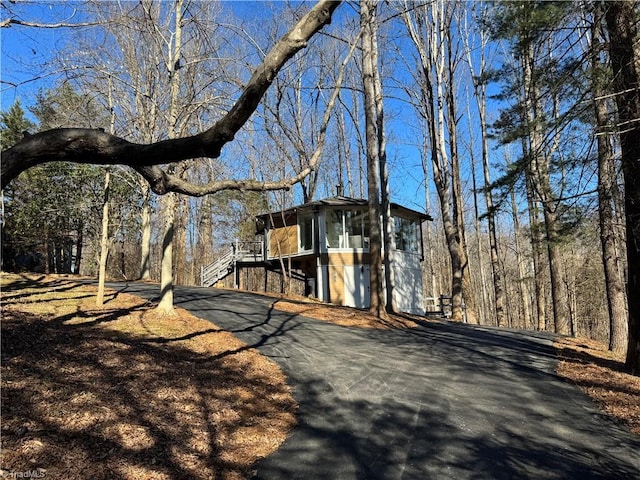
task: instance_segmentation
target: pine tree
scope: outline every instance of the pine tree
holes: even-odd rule
[[[550,282],[555,332],[563,334],[575,334],[573,320],[569,310],[561,254],[566,225],[565,216],[567,209],[562,200],[562,189],[567,187],[566,171],[572,165],[565,151],[571,150],[562,137],[563,130],[582,113],[581,101],[585,85],[579,81],[582,64],[563,40],[556,39],[555,32],[572,27],[570,20],[575,10],[573,4],[566,2],[502,2],[496,8],[492,26],[493,38],[510,40],[515,65],[505,65],[498,78],[507,78],[501,98],[510,100],[514,106],[502,112],[500,120],[493,125],[504,144],[518,142],[522,147],[522,157],[514,166],[516,172],[525,179],[531,216],[532,250],[537,253],[536,298],[543,298],[541,253],[545,250]],[[538,302],[538,325],[544,327],[544,305]],[[538,227],[539,217],[537,212],[541,213],[542,221]]]
[[[21,102],[18,98],[7,112],[0,113],[0,149],[3,150],[12,146],[22,140],[25,134],[34,128],[34,124],[25,117],[25,112],[21,106]]]

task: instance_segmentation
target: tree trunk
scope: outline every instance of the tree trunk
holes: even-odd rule
[[[625,365],[628,370],[634,374],[640,374],[640,150],[640,41],[638,34],[634,2],[614,1],[606,4],[605,16],[609,35],[609,51],[614,78],[613,83],[618,112],[620,135],[622,167],[625,185],[625,208],[627,243],[628,277],[628,346]]]
[[[434,254],[435,248],[435,240],[437,236],[433,231],[432,222],[427,222],[425,229],[425,236],[424,241],[426,245],[426,249],[428,256],[428,270],[427,272],[429,279],[428,283],[430,287],[429,297],[438,297],[441,292],[440,284],[437,279]],[[423,143],[423,147],[421,151],[421,162],[423,167],[425,194],[425,211],[430,213],[431,207],[429,181],[426,180],[429,178],[428,166],[429,160],[427,146],[428,141],[427,128],[422,129],[424,138]]]
[[[478,324],[478,318],[476,301],[472,286],[465,230],[463,198],[457,138],[457,110],[455,96],[455,65],[458,61],[452,57],[451,18],[449,17],[445,20],[446,28],[446,34],[447,67],[446,72],[438,83],[444,83],[446,103],[446,117],[449,137],[448,141],[450,152],[451,166],[453,219],[456,231],[456,238],[459,252],[463,298],[465,302],[465,310],[464,315],[468,323]],[[443,132],[441,132],[442,138],[441,145],[447,145]]]
[[[548,330],[547,326],[546,307],[546,276],[542,267],[544,263],[543,257],[544,257],[542,246],[542,229],[539,214],[539,210],[537,202],[534,196],[534,189],[532,183],[532,173],[529,165],[525,170],[525,178],[527,199],[529,216],[529,227],[532,252],[534,281],[536,325],[537,331],[544,331]],[[529,156],[526,140],[523,137],[523,149],[525,157]]]
[[[371,38],[372,46],[372,59],[375,97],[376,117],[376,129],[378,145],[377,149],[379,162],[381,210],[383,234],[384,256],[384,269],[386,293],[386,312],[391,313],[397,310],[394,300],[395,276],[393,269],[393,258],[396,246],[395,241],[393,219],[391,213],[391,207],[389,183],[389,175],[387,166],[386,147],[386,138],[384,128],[384,112],[382,83],[379,70],[378,49],[378,26],[375,17],[375,7],[372,7],[373,12],[371,24],[372,32]]]
[[[598,206],[601,248],[605,278],[610,329],[609,350],[619,353],[624,353],[627,346],[627,319],[626,292],[620,267],[619,248],[617,244],[617,240],[613,194],[613,184],[616,178],[615,171],[615,163],[613,149],[611,144],[609,128],[608,101],[605,97],[612,92],[607,90],[600,77],[603,67],[600,61],[600,56],[604,40],[601,29],[603,19],[601,6],[600,2],[595,2],[592,35],[591,53],[593,78],[592,87],[597,128],[596,135],[598,154]]]
[[[180,196],[176,198],[176,214],[175,221],[174,244],[173,254],[174,256],[174,266],[175,272],[174,279],[177,285],[188,285],[187,256],[187,223],[189,220],[189,213],[187,197]]]
[[[110,172],[108,169],[105,173],[102,220],[102,229],[100,247],[99,269],[98,282],[98,291],[96,297],[96,307],[100,308],[103,307],[104,301],[104,297],[106,270],[107,263],[109,252],[109,234],[108,230],[109,220],[109,201],[110,179]]]
[[[575,335],[569,316],[568,301],[568,295],[564,278],[564,274],[560,249],[561,250],[559,230],[559,221],[557,217],[556,212],[549,208],[543,208],[549,264],[551,290],[555,327],[555,332],[564,335]]]
[[[490,252],[490,258],[493,280],[496,321],[498,326],[503,326],[506,324],[505,297],[503,280],[499,263],[499,250],[496,231],[495,218],[495,212],[492,195],[489,189],[491,182],[489,159],[488,130],[486,116],[486,84],[483,82],[476,82],[474,86],[476,99],[478,106],[482,147],[482,160],[484,184],[484,192],[488,229]],[[483,51],[481,54],[480,62],[481,60],[480,74],[483,75],[485,70],[485,63]],[[482,47],[484,47],[486,42],[482,31],[481,34]],[[469,51],[469,63],[472,64],[471,55]]]
[[[74,274],[79,275],[80,273],[81,263],[82,259],[84,236],[83,238],[84,230],[84,225],[81,221],[77,228],[76,249],[76,253],[75,262],[73,268]]]
[[[142,280],[146,280],[150,279],[150,266],[151,244],[151,214],[150,197],[151,193],[148,183],[140,176],[140,183],[142,195],[141,222],[141,261],[139,277]]]
[[[475,166],[476,162],[475,155],[471,152],[471,172],[473,195],[474,216],[475,236],[477,252],[481,304],[481,308],[478,312],[478,323],[482,325],[489,324],[493,324],[493,321],[489,322],[487,316],[490,309],[490,301],[488,297],[486,276],[484,266],[484,257],[482,245],[482,239],[480,223],[480,215],[478,201],[478,191],[477,187]],[[501,326],[501,322],[497,321],[498,326]]]
[[[99,266],[98,291],[96,298],[96,307],[101,308],[104,303],[104,294],[106,274],[106,270],[109,252],[109,223],[110,179],[111,171],[107,168],[105,174],[103,201],[102,223]],[[112,91],[112,84],[111,77],[108,78],[108,98],[110,113],[110,130],[111,135],[115,133],[115,123],[116,119]]]
[[[212,206],[212,196],[207,196],[202,199],[199,211],[199,217],[197,231],[196,250],[196,257],[199,263],[199,267],[208,265],[213,262],[213,249]],[[198,277],[196,284],[200,285],[200,280]],[[196,270],[199,275],[199,268]]]
[[[455,147],[455,104],[451,97],[453,86],[448,83],[453,81],[451,57],[452,53],[447,44],[451,40],[447,15],[451,15],[447,2],[439,1],[432,4],[420,6],[404,12],[402,16],[408,32],[420,58],[421,86],[421,99],[420,112],[426,120],[431,146],[431,161],[433,169],[433,176],[438,196],[447,246],[450,258],[452,310],[451,319],[455,321],[464,321],[464,292],[466,288],[469,293],[469,300],[473,302],[469,288],[466,256],[464,248],[461,189],[459,179],[454,178],[455,172],[459,173],[459,169]],[[449,130],[453,124],[454,138],[450,138],[446,133],[447,125],[447,115],[454,115],[449,121]],[[415,23],[430,25],[426,33],[422,27],[416,27]],[[471,320],[475,322],[475,316],[472,310]],[[447,145],[453,148],[450,155]]]
[[[520,229],[518,209],[515,193],[512,189],[511,193],[512,213],[514,233],[515,252],[516,258],[518,275],[517,288],[522,306],[522,326],[526,329],[530,328],[534,329],[536,328],[531,319],[530,306],[529,304],[530,300],[526,283],[526,274],[520,238]]]
[[[163,234],[161,269],[161,286],[160,299],[157,309],[164,314],[174,314],[173,301],[173,287],[174,283],[173,258],[175,219],[178,203],[175,193],[169,193],[163,200],[163,213],[165,222]],[[182,30],[183,0],[177,0],[175,4],[175,29],[173,37],[173,45],[169,44],[169,60],[168,64],[170,79],[169,131],[167,135],[169,139],[177,138],[178,108],[180,81],[181,36]],[[171,165],[170,170],[174,173],[176,167]]]
[[[362,69],[364,94],[365,131],[367,163],[368,207],[370,226],[370,312],[380,318],[386,318],[386,314],[382,279],[383,275],[382,242],[380,219],[381,208],[379,199],[380,191],[379,140],[377,130],[377,116],[374,71],[375,67],[373,45],[375,41],[375,13],[376,3],[371,0],[361,0],[362,54]]]
[[[529,44],[528,48],[523,51],[522,68],[523,72],[524,106],[525,124],[527,129],[530,177],[533,184],[533,190],[541,203],[543,213],[550,278],[553,313],[556,333],[567,335],[573,334],[567,313],[568,311],[566,290],[563,280],[560,252],[559,220],[556,213],[557,203],[553,197],[549,175],[549,159],[544,150],[538,115],[538,101],[540,97],[539,90],[534,80],[534,68],[533,45]]]
[[[173,301],[173,250],[174,222],[176,195],[175,193],[169,193],[162,198],[162,208],[164,220],[164,225],[162,239],[161,282],[161,289],[160,300],[157,309],[164,314],[174,314]]]

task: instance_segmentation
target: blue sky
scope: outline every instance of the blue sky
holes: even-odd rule
[[[1,56],[0,61],[1,76],[0,93],[1,104],[3,112],[19,98],[25,106],[31,104],[38,90],[50,87],[55,81],[55,77],[49,74],[49,61],[55,54],[56,50],[62,46],[65,38],[64,29],[35,28],[15,25],[0,29]],[[16,18],[25,21],[45,23],[78,21],[78,15],[73,8],[74,2],[37,2],[20,2],[9,5]],[[6,8],[0,8],[2,20],[8,17]]]
[[[52,87],[58,77],[51,71],[50,62],[57,52],[64,49],[67,38],[67,29],[54,29],[34,28],[14,25],[0,30],[1,55],[0,62],[2,83],[0,87],[1,108],[5,112],[19,97],[25,109],[33,103],[38,90]],[[392,119],[388,126],[388,158],[390,166],[392,195],[393,200],[418,210],[424,210],[424,184],[419,147],[421,140],[415,118],[410,106],[397,99],[391,99],[387,101],[387,118]],[[42,2],[37,1],[9,4],[16,17],[23,20],[43,23],[76,22],[84,20],[75,9],[76,3],[72,1]],[[263,10],[266,17],[271,15],[268,9],[259,8],[261,2],[243,1],[225,2],[225,8],[229,8],[240,18],[248,18],[247,22],[256,22]],[[351,8],[345,3],[337,15],[352,14]],[[8,12],[3,8],[1,12],[4,20]],[[467,130],[467,125],[461,124],[461,130]],[[404,75],[398,70],[395,75]],[[392,91],[391,96],[398,95]]]

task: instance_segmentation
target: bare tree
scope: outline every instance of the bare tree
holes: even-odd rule
[[[383,286],[383,278],[382,235],[380,194],[381,188],[380,178],[381,146],[382,145],[379,118],[376,87],[377,64],[376,45],[377,40],[376,13],[376,3],[372,0],[361,0],[360,7],[362,38],[362,78],[364,93],[365,138],[367,161],[368,211],[370,226],[370,312],[380,318],[387,318]]]
[[[478,32],[479,42],[477,60],[479,64],[476,69],[469,41],[469,32],[463,36],[467,42],[466,48],[467,60],[473,80],[473,84],[479,119],[482,150],[482,167],[484,182],[484,191],[490,250],[490,260],[493,279],[496,321],[498,326],[504,326],[506,322],[505,299],[503,280],[499,262],[499,249],[496,232],[495,218],[496,213],[490,188],[491,182],[489,155],[487,112],[487,63],[485,58],[488,40],[485,30],[481,27]],[[481,10],[480,15],[484,14]]]
[[[225,145],[233,140],[234,136],[255,110],[280,69],[293,55],[306,46],[307,41],[324,26],[330,22],[332,14],[339,5],[339,1],[321,0],[286,33],[267,54],[245,86],[240,96],[228,112],[209,129],[194,135],[160,141],[149,144],[137,144],[99,130],[66,128],[51,130],[28,136],[15,146],[3,152],[2,173],[2,189],[21,172],[33,166],[52,161],[69,161],[77,163],[110,164],[128,165],[140,173],[149,183],[154,193],[163,194],[172,191],[189,195],[200,196],[228,189],[243,190],[276,190],[286,188],[300,181],[316,168],[318,164],[310,164],[288,178],[270,182],[264,182],[253,179],[239,180],[222,180],[199,185],[183,180],[160,168],[161,164],[200,157],[218,157]]]
[[[288,178],[267,182],[252,179],[240,180],[223,180],[200,184],[190,182],[181,178],[169,169],[162,169],[159,165],[201,157],[218,157],[224,145],[232,141],[235,135],[251,116],[282,66],[307,44],[308,40],[331,20],[331,15],[341,2],[321,0],[284,35],[265,56],[262,62],[256,69],[238,99],[227,113],[209,129],[194,135],[178,137],[172,132],[168,139],[146,144],[133,143],[102,130],[71,128],[50,130],[34,135],[27,135],[21,142],[2,153],[3,160],[1,170],[3,188],[21,172],[33,166],[52,161],[64,161],[110,165],[115,164],[129,165],[145,178],[154,192],[160,194],[173,192],[196,196],[200,196],[228,189],[265,191],[288,188],[303,179],[318,167],[319,157],[310,159],[309,164]],[[162,298],[159,308],[170,312],[172,303],[172,275],[167,263],[163,262]],[[170,217],[173,208],[170,204],[166,210],[167,214],[163,244],[163,253],[170,263],[173,222]],[[175,75],[180,66],[178,59],[169,65]],[[174,118],[175,112],[169,111],[169,118]],[[176,81],[173,85],[177,89],[180,83]]]
[[[105,174],[104,181],[103,202],[102,217],[99,266],[98,287],[98,291],[96,297],[96,307],[103,307],[106,275],[106,269],[109,252],[109,248],[111,240],[109,236],[109,221],[110,179],[111,173],[108,166]],[[110,123],[109,130],[111,134],[115,134],[115,125],[116,117],[111,86],[111,81],[109,81],[108,103],[110,114]]]
[[[463,204],[456,136],[457,123],[455,93],[454,73],[458,63],[452,45],[452,15],[457,5],[443,1],[437,1],[430,4],[411,7],[404,5],[402,15],[406,27],[419,58],[417,67],[419,91],[418,107],[420,115],[425,118],[429,131],[433,176],[439,200],[442,219],[450,257],[451,274],[452,320],[462,321],[464,317],[463,304],[466,299],[468,310],[468,318],[475,323],[476,317],[470,285],[467,256],[464,237]]]

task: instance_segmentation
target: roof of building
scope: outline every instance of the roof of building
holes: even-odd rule
[[[282,211],[266,213],[259,215],[257,219],[265,219],[276,213],[280,216],[284,215],[286,217],[297,214],[299,211],[310,210],[321,207],[351,207],[355,206],[362,207],[367,207],[369,202],[365,199],[359,199],[342,196],[336,196],[328,198],[309,202]],[[401,205],[391,202],[391,210],[400,213],[413,217],[417,217],[423,220],[434,220],[431,216],[425,213],[410,209]]]

